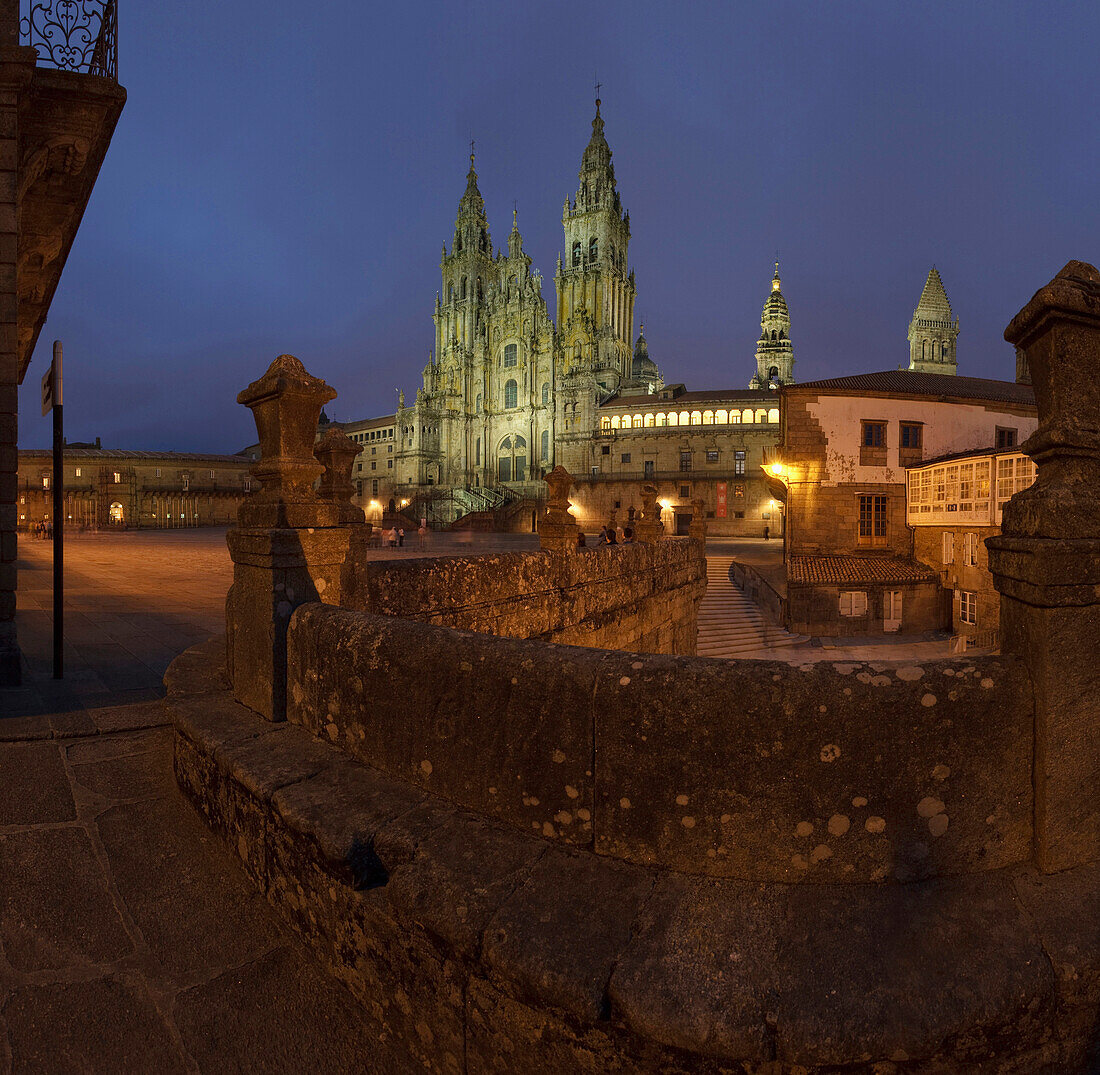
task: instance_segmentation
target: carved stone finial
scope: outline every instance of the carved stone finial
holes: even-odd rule
[[[314,448],[314,455],[324,468],[319,485],[319,494],[322,499],[335,502],[339,510],[341,523],[360,524],[366,522],[363,510],[352,503],[351,498],[355,493],[355,487],[351,479],[352,468],[356,457],[364,450],[339,429],[331,428],[324,434]]]
[[[1043,871],[1061,870],[1095,860],[1100,852],[1100,800],[1092,793],[1100,766],[1100,738],[1096,735],[1097,698],[1100,693],[1100,392],[1100,272],[1089,264],[1072,261],[1022,309],[1005,330],[1005,338],[1023,353],[1022,363],[1030,372],[1039,412],[1038,428],[1021,447],[1038,465],[1036,483],[1011,498],[1003,509],[1001,535],[987,539],[990,568],[1001,597],[1001,651],[1026,662],[1033,686],[1035,860]]]
[[[651,484],[646,484],[641,488],[642,508],[641,516],[636,522],[636,537],[638,541],[651,543],[660,540],[663,535],[660,519],[661,510],[657,502],[658,491],[657,487]]]
[[[570,512],[569,492],[573,484],[572,475],[559,464],[546,476],[546,482],[549,488],[548,507],[539,524],[540,547],[545,550],[564,551],[576,547],[578,527]]]
[[[310,376],[296,357],[286,354],[276,358],[264,375],[238,394],[237,402],[252,409],[260,444],[261,458],[250,467],[250,473],[262,483],[261,491],[241,504],[238,515],[240,525],[247,527],[287,527],[337,525],[336,512],[330,505],[322,505],[312,487],[323,469],[313,456],[313,443],[322,406],[336,397],[336,392],[322,380]]]

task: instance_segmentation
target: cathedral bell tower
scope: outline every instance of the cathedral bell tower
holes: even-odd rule
[[[910,347],[910,371],[951,375],[957,374],[957,356],[956,347],[959,330],[959,323],[953,312],[937,269],[933,266],[929,273],[917,307],[910,323],[908,336]]]
[[[772,385],[793,383],[793,347],[790,337],[790,316],[786,302],[782,294],[778,260],[776,262],[770,292],[762,310],[761,321],[761,333],[756,350],[757,372],[750,383],[749,388],[766,388]]]
[[[564,256],[560,258],[556,278],[558,304],[557,317],[564,369],[567,373],[583,367],[593,371],[602,392],[610,393],[631,376],[635,285],[633,272],[628,270],[629,215],[623,211],[616,185],[611,151],[604,136],[604,122],[600,113],[601,102],[597,96],[591,137],[582,157],[578,190],[572,203],[567,199],[563,212]]]

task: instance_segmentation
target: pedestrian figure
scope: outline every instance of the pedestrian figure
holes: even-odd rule
[[[586,547],[586,537],[583,531],[578,530],[577,535],[576,545],[578,548],[582,548]]]
[[[633,528],[628,526],[623,529],[623,533],[622,544],[628,544],[633,543]]]
[[[422,518],[417,532],[418,538],[418,548],[424,548],[425,546],[428,530],[426,519]]]
[[[770,539],[770,527],[766,524],[764,528],[764,540],[767,541]]]
[[[403,547],[404,544],[405,534],[403,527],[398,530],[398,543],[399,547]]]
[[[609,528],[605,528],[605,543],[608,545],[618,545],[615,530]]]

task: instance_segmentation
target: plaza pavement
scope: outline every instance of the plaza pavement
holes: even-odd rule
[[[172,774],[172,734],[161,707],[163,671],[179,651],[222,630],[224,597],[232,576],[223,529],[72,536],[66,544],[66,676],[52,681],[52,565],[50,544],[25,537],[20,541],[17,625],[24,656],[24,686],[0,690],[0,1073],[372,1071],[371,1045],[348,993],[330,978],[247,880],[235,857],[208,831],[182,796]],[[434,535],[427,549],[371,550],[381,558],[535,548],[534,536]]]

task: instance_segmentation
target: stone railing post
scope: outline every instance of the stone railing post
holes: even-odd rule
[[[701,542],[705,548],[707,526],[706,522],[705,503],[702,499],[696,498],[691,501],[693,510],[691,521],[689,525],[689,536]]]
[[[363,450],[362,446],[356,444],[342,430],[331,428],[324,434],[314,448],[314,456],[324,468],[319,484],[318,491],[321,498],[336,504],[341,522],[350,525],[367,525],[369,534],[371,527],[366,523],[364,511],[352,503],[351,499],[355,494],[355,487],[351,477],[354,460]]]
[[[641,542],[652,543],[660,540],[663,535],[660,520],[660,509],[657,504],[658,490],[656,486],[649,484],[642,486],[641,495],[643,506],[640,519],[636,523],[636,539]]]
[[[994,582],[1001,595],[1001,640],[1003,652],[1017,655],[1029,666],[1035,705],[1034,815],[1036,864],[1050,873],[1100,858],[1100,273],[1091,265],[1072,261],[1045,287],[1041,289],[1007,327],[1004,337],[1024,352],[1040,410],[1038,428],[1022,447],[1039,466],[1036,484],[1012,498],[1004,508],[1001,535],[987,540]]]
[[[540,521],[538,529],[541,549],[552,551],[563,551],[576,548],[578,527],[569,510],[570,505],[568,495],[573,482],[572,476],[559,464],[545,478],[549,490],[547,511]]]
[[[235,699],[271,720],[286,719],[286,633],[291,614],[298,605],[313,601],[340,604],[355,590],[367,527],[349,524],[349,514],[336,499],[322,499],[312,486],[326,469],[314,456],[314,438],[321,407],[337,395],[324,381],[311,377],[296,357],[282,354],[271,365],[265,374],[238,395],[238,402],[252,409],[260,441],[261,457],[249,470],[262,484],[260,491],[241,502],[237,525],[226,538],[234,565],[234,580],[226,600],[227,658]]]

